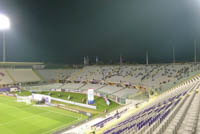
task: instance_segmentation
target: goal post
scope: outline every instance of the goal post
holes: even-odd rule
[[[17,102],[23,102],[27,104],[31,104],[31,101],[32,97],[30,96],[17,96]]]

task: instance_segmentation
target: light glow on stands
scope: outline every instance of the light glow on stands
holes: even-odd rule
[[[8,17],[2,14],[0,14],[0,30],[5,30],[10,29],[10,21]]]

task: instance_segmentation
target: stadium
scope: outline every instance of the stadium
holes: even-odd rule
[[[50,0],[0,0],[0,134],[200,134],[200,69],[199,40],[200,34],[199,17],[199,1],[195,0],[187,1],[170,0],[166,1],[152,0],[147,1],[137,0],[109,0],[94,1],[86,0],[60,1]]]
[[[198,132],[199,100],[199,78],[200,64],[196,63],[155,64],[145,65],[89,65],[76,68],[49,69],[48,66],[42,63],[15,63],[0,63],[4,67],[0,69],[1,79],[1,94],[0,99],[1,113],[2,114],[0,131],[4,133],[61,133],[65,134],[72,133],[103,133],[107,134],[122,133],[158,133],[191,132],[191,133]]]

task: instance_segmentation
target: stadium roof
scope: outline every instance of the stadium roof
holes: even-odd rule
[[[0,67],[1,65],[6,66],[4,65],[8,66],[11,65],[12,67],[12,65],[16,66],[20,65],[18,66],[27,66],[38,65],[42,65],[45,63],[39,62],[0,62]]]

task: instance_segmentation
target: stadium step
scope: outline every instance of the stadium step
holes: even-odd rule
[[[84,70],[84,68],[82,69],[75,74],[74,75],[71,80],[74,81],[77,77],[77,76],[83,72]]]
[[[32,69],[32,70],[37,77],[42,81],[44,81],[44,80],[39,74],[36,70]]]
[[[8,75],[9,77],[13,82],[14,83],[16,83],[16,81],[12,76],[6,68],[5,71]]]
[[[106,87],[106,85],[102,85],[102,86],[96,89],[96,90],[100,90],[101,89],[104,87]]]
[[[124,87],[119,90],[115,92],[114,92],[111,94],[109,95],[112,95],[125,89]]]
[[[78,89],[80,89],[86,85],[87,84],[83,84],[83,85],[77,88]]]

